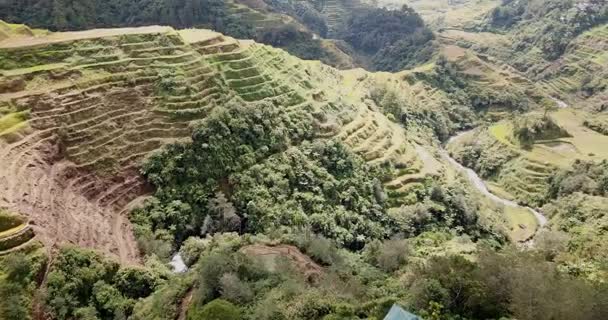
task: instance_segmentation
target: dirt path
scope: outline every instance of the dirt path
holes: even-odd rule
[[[186,294],[184,298],[182,300],[179,307],[179,314],[177,320],[186,320],[187,312],[189,308],[192,301],[194,292],[194,288],[191,288]]]

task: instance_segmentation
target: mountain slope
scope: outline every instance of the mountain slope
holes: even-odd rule
[[[18,36],[0,42],[2,121],[6,128],[2,130],[2,162],[9,164],[2,168],[3,193],[2,206],[23,213],[35,221],[45,243],[68,242],[103,249],[119,256],[125,261],[138,259],[137,249],[126,216],[131,202],[138,203],[139,196],[148,195],[150,188],[139,173],[141,162],[149,153],[169,143],[189,140],[197,121],[210,115],[214,109],[231,104],[251,105],[260,102],[273,104],[288,116],[308,121],[313,125],[312,137],[339,140],[370,163],[390,167],[386,184],[398,205],[410,192],[409,185],[439,171],[428,156],[400,125],[390,119],[406,119],[400,108],[387,113],[375,97],[377,89],[383,87],[400,91],[400,98],[408,103],[407,116],[412,130],[433,127],[444,137],[460,126],[470,125],[471,119],[459,119],[457,113],[470,107],[468,100],[459,101],[446,115],[442,106],[450,103],[450,94],[425,76],[423,70],[394,75],[384,74],[369,74],[361,70],[341,72],[316,62],[305,62],[276,49],[248,41],[240,41],[206,30],[174,30],[164,26],[126,29],[104,29],[37,36]],[[436,110],[433,115],[424,110]]]
[[[0,19],[10,22],[26,23],[31,26],[58,31],[67,31],[114,27],[133,27],[160,24],[180,28],[209,28],[239,39],[254,39],[259,42],[282,48],[301,58],[319,60],[327,64],[344,69],[363,66],[371,70],[398,70],[427,61],[433,56],[432,34],[412,10],[402,10],[386,11],[352,0],[329,1],[325,2],[292,0],[287,1],[201,0],[142,0],[134,1],[112,0],[108,2],[94,0],[86,2],[30,0],[24,2],[11,0],[0,3]],[[361,48],[355,38],[348,37],[347,32],[355,31],[360,26],[355,22],[364,20],[375,26],[374,37],[383,42],[371,52],[368,48]],[[380,24],[386,20],[382,17],[398,16],[404,28],[381,28]],[[384,64],[372,61],[372,57],[383,49]],[[425,48],[424,53],[412,58],[413,52]],[[54,10],[59,5],[63,10]],[[402,39],[396,42],[395,37]]]
[[[168,319],[205,314],[209,309],[263,319],[381,318],[396,301],[425,317],[431,314],[472,318],[527,317],[531,292],[541,292],[533,318],[557,318],[579,305],[590,320],[604,313],[602,278],[606,278],[602,252],[606,165],[590,162],[606,158],[604,150],[593,152],[605,139],[602,116],[585,123],[587,112],[555,108],[564,105],[545,93],[544,83],[530,80],[524,73],[474,48],[465,48],[453,33],[441,34],[441,56],[413,69],[394,73],[334,69],[317,61],[303,61],[280,49],[202,29],[179,30],[158,26],[49,33],[13,25],[1,26],[0,64],[0,207],[27,217],[0,225],[10,253],[0,258],[0,295],[0,318],[10,309],[18,320],[32,317],[108,319]],[[450,157],[442,144],[449,140],[454,156],[486,177],[506,168],[489,186]],[[531,195],[551,218],[547,227],[540,213],[508,201]],[[189,271],[172,274],[165,264],[178,249]],[[454,133],[476,127],[475,133],[448,140]],[[48,249],[48,265],[31,231]],[[569,234],[547,232],[556,225]],[[533,252],[508,249],[512,243]],[[555,299],[545,300],[543,291],[553,292]],[[591,37],[602,38],[602,31],[592,30]],[[574,156],[585,160],[570,168]]]

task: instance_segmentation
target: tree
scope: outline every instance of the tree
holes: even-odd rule
[[[6,282],[0,280],[0,319],[9,320],[22,320],[29,319],[28,301],[26,299],[24,290],[21,285],[16,283]]]
[[[377,259],[378,267],[387,272],[393,272],[403,267],[407,263],[408,259],[412,253],[412,249],[407,240],[387,240],[381,245]]]
[[[248,283],[242,280],[234,273],[225,273],[220,279],[220,291],[223,298],[229,301],[240,305],[245,304],[249,302],[253,299],[254,295],[253,291]]]
[[[210,302],[201,308],[200,309],[196,308],[192,309],[188,312],[188,320],[238,320],[242,319],[241,310],[236,306],[229,302],[221,299],[217,299]]]
[[[201,235],[212,234],[221,231],[223,232],[240,231],[241,227],[241,219],[237,214],[234,206],[226,197],[223,192],[218,191],[213,198],[210,198],[207,206],[208,210],[208,214],[204,221],[201,231]]]

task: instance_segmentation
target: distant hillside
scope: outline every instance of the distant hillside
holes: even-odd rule
[[[465,30],[459,29],[443,29],[438,35],[439,42],[451,44],[472,49],[495,63],[509,65],[527,78],[538,83],[544,92],[571,104],[584,107],[591,111],[602,111],[607,109],[608,84],[606,77],[608,70],[606,43],[606,29],[608,25],[608,4],[604,1],[504,1],[502,5],[488,12],[484,21],[478,22],[477,27]]]
[[[423,18],[428,25],[434,30],[440,30],[444,28],[460,28],[467,29],[475,26],[484,18],[487,12],[500,4],[501,0],[365,0],[365,2],[376,6],[397,9],[404,5],[407,5],[417,11]]]
[[[212,0],[144,0],[128,1],[120,0],[98,1],[84,1],[8,0],[0,3],[0,19],[15,23],[25,23],[33,27],[62,31],[109,27],[129,27],[149,25],[164,25],[180,28],[209,28],[239,39],[254,39],[259,42],[283,48],[302,59],[315,59],[340,68],[349,68],[360,66],[373,70],[399,70],[427,61],[434,53],[431,44],[432,34],[412,10],[397,10],[389,14],[384,10],[374,8],[356,1],[347,0],[325,1],[255,1],[233,0],[226,1]],[[362,48],[352,35],[362,36],[362,32],[371,32],[366,37],[383,41],[371,51],[367,48]],[[403,28],[384,28],[380,25],[390,14]],[[357,30],[361,26],[352,22],[364,20],[369,25],[377,24],[373,30]]]
[[[523,1],[503,1],[503,4],[490,12],[485,29],[513,34],[514,49],[521,51],[537,50],[540,55],[548,61],[555,60],[564,53],[569,43],[578,35],[598,25],[608,22],[608,2],[601,0],[527,0]]]
[[[504,1],[502,5],[490,12],[485,29],[490,31],[502,33],[508,36],[512,47],[505,50],[498,48],[488,48],[488,52],[508,62],[516,68],[527,73],[532,78],[544,82],[547,90],[554,95],[567,100],[586,100],[592,109],[600,110],[607,107],[605,102],[608,95],[606,77],[608,70],[605,33],[608,20],[608,2],[600,0],[584,1],[561,0],[539,1],[531,0],[527,1]]]

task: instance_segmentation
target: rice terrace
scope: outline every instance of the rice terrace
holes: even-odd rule
[[[3,0],[0,4],[0,320],[410,320],[516,319],[520,320],[607,319],[608,311],[608,3],[603,0]]]

